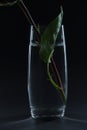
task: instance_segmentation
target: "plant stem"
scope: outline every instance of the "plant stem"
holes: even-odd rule
[[[47,63],[47,74],[48,74],[49,79],[51,83],[59,93],[60,97],[62,101],[65,104],[66,103],[66,97],[63,89],[62,86],[59,85],[59,83],[57,83],[53,79],[50,72],[50,64],[52,65],[52,70],[54,70],[55,69],[55,71],[52,72],[55,74],[54,72],[56,71],[56,75],[55,76],[56,76],[56,79],[58,79],[58,81],[62,79],[58,79],[58,78],[60,78],[60,76],[58,71],[56,67],[56,65],[52,56],[52,54],[53,54],[54,50],[51,52]],[[51,60],[51,63],[50,63],[50,60]],[[52,64],[52,63],[54,63]],[[53,67],[55,67],[53,68]],[[60,81],[61,82],[61,81]],[[62,84],[61,84],[62,85]]]
[[[57,80],[58,82],[59,80],[59,83],[62,89],[64,90],[64,88],[62,84],[62,82],[60,76],[60,75],[57,68],[54,60],[52,56],[52,58],[51,61],[53,69],[54,69]]]
[[[19,0],[18,5],[23,12],[27,19],[30,24],[33,25],[35,32],[36,32],[39,43],[40,44],[41,37],[40,34],[39,30],[38,30],[36,25],[29,11],[25,5],[23,1],[24,0]],[[62,96],[65,96],[64,92],[64,88],[62,84],[62,82],[60,76],[60,75],[57,68],[54,60],[52,56],[51,62],[52,64],[52,66],[54,71],[53,72],[60,85],[60,89],[62,94],[64,95]],[[52,83],[54,84],[53,80]],[[39,44],[39,46],[40,46],[40,45]]]
[[[39,30],[38,30],[36,25],[29,11],[25,5],[23,1],[24,0],[19,0],[19,2],[17,3],[20,8],[23,12],[28,21],[32,26],[33,24],[34,29],[38,39],[39,42],[40,40],[40,34]]]

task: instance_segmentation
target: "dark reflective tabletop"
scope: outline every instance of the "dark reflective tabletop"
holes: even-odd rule
[[[2,125],[0,127],[1,130],[49,130],[47,129],[54,130],[87,130],[87,121],[73,119],[73,118],[64,117],[63,119],[53,119],[41,120],[37,120],[30,118],[25,119],[23,120],[13,121],[5,123],[2,123]]]

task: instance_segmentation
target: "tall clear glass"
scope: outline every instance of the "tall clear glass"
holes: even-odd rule
[[[42,60],[40,57],[39,52],[40,47],[38,46],[36,38],[34,31],[33,26],[31,26],[30,33],[30,42],[29,47],[28,62],[29,60],[28,69],[28,89],[29,99],[31,114],[32,117],[36,119],[37,118],[43,118],[58,117],[60,118],[64,116],[66,106],[66,102],[63,102],[60,92],[56,89],[55,88],[50,82],[47,74],[47,70],[46,65]],[[63,24],[55,46],[53,58],[55,62],[59,77],[59,82],[61,82],[66,100],[67,100],[67,68],[66,51],[65,39],[64,32],[64,27]]]

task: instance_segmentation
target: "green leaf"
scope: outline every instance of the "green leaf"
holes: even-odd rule
[[[61,11],[59,15],[50,23],[43,33],[41,37],[41,42],[40,46],[41,44],[40,50],[39,54],[40,53],[41,60],[42,59],[46,64],[48,61],[49,57],[51,53],[54,49],[57,37],[59,33],[62,23],[63,15],[63,10],[61,6]]]
[[[0,6],[5,7],[9,7],[14,5],[20,1],[21,0],[13,0],[15,1],[11,2],[6,1],[0,2]]]
[[[49,66],[51,62],[51,59],[53,55],[55,44],[56,46],[56,41],[58,37],[58,35],[60,31],[62,24],[63,14],[63,10],[61,7],[61,11],[60,13],[48,26],[43,33],[41,37],[40,51],[39,52],[41,58],[47,65],[47,72],[49,79],[50,82],[54,87],[60,94],[61,100],[65,103],[66,103],[66,99],[64,91],[61,87],[62,86],[60,86],[54,81],[52,76],[50,72],[50,68]]]

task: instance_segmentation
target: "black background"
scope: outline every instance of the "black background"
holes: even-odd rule
[[[27,70],[28,56],[29,34],[30,25],[23,14],[17,6],[13,6],[15,7],[4,8],[6,7],[0,7],[0,119],[3,120],[15,118],[25,118],[30,116],[28,97],[27,86]],[[30,0],[25,0],[24,2],[30,11],[37,24],[38,22],[42,24],[47,23],[58,15],[59,10],[59,6],[62,4],[63,5],[64,13],[64,17],[63,22],[65,29],[66,46],[67,52],[68,74],[68,98],[66,114],[74,116],[82,114],[82,117],[87,119],[87,115],[85,112],[87,108],[86,101],[87,103],[87,75],[86,77],[87,71],[87,52],[86,45],[87,41],[86,37],[87,33],[86,34],[87,27],[86,22],[87,24],[87,5],[86,3],[82,1],[76,2],[72,0],[70,1],[49,0],[43,1],[45,0],[38,1],[40,0],[34,1],[36,0],[28,1]]]

